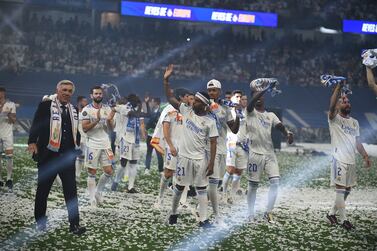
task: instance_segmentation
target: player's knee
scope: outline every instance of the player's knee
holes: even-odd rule
[[[88,168],[88,175],[94,175],[95,177],[96,173],[96,169]]]
[[[96,177],[96,174],[95,173],[91,173],[88,169],[88,178],[93,179],[97,178]]]
[[[274,177],[269,179],[270,185],[270,186],[274,187],[278,187],[280,182],[280,178],[278,177]]]
[[[174,171],[169,169],[164,169],[164,174],[165,178],[169,178],[173,176]]]
[[[113,171],[112,166],[105,166],[107,167],[103,167],[105,168],[103,169],[105,174],[110,175],[110,177],[113,173]]]
[[[6,159],[4,160],[12,160],[13,158],[13,154],[6,154],[4,158]]]
[[[176,184],[175,187],[179,192],[183,192],[183,191],[185,187],[186,186],[183,186]]]

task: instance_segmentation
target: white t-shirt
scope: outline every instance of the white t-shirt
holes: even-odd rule
[[[356,142],[356,137],[360,136],[359,128],[359,124],[357,120],[353,118],[345,118],[337,114],[332,120],[328,120],[330,132],[331,139],[331,143],[333,148],[333,157],[337,160],[344,163],[349,164],[355,164]]]
[[[217,139],[217,154],[226,154],[227,152],[226,142],[227,140],[227,135],[228,127],[227,122],[232,121],[233,117],[230,108],[226,106],[220,105],[217,103],[213,102],[211,105],[211,111],[213,115],[209,115],[211,116],[215,115],[216,117],[215,122],[218,130],[219,136]],[[208,141],[207,148],[208,151],[210,146],[210,145]]]
[[[179,142],[183,135],[182,133],[183,123],[183,118],[182,114],[178,111],[174,109],[175,110],[169,110],[166,114],[164,118],[162,123],[166,122],[170,124],[170,132],[169,130],[171,140],[174,146],[177,147]],[[163,143],[167,146],[168,146],[166,141]]]
[[[271,135],[271,129],[281,122],[277,116],[274,113],[265,111],[263,112],[258,112],[255,108],[252,112],[247,114],[246,122],[247,124],[247,129],[251,143],[250,147],[250,151],[260,154],[269,154],[274,153],[274,150]]]
[[[204,159],[206,155],[206,143],[209,138],[218,137],[218,132],[215,120],[207,115],[201,116],[196,115],[191,107],[183,103],[179,107],[180,112],[183,117],[183,122],[182,133],[179,142],[179,155],[191,159]]]
[[[107,149],[111,148],[111,144],[109,136],[109,129],[106,122],[107,118],[111,111],[111,109],[107,104],[102,104],[100,116],[100,121],[93,128],[86,132],[87,140],[87,147],[94,149]],[[97,120],[97,115],[98,109],[93,106],[93,104],[90,104],[83,108],[82,115],[82,120],[88,120],[92,122]]]
[[[118,112],[120,117],[119,119],[121,124],[118,128],[117,135],[118,133],[120,134],[122,139],[129,143],[133,143],[132,144],[136,143],[136,129],[137,131],[136,124],[136,119],[135,117],[131,117],[128,115],[130,111],[134,111],[137,110],[137,107],[134,109],[130,103],[125,104],[127,105],[117,105],[115,108],[116,112]],[[139,118],[140,122],[144,118]],[[140,133],[140,129],[139,127],[139,132],[137,133]]]
[[[13,135],[13,123],[9,123],[8,114],[11,113],[16,113],[16,108],[15,103],[10,101],[6,101],[2,108],[2,109],[0,112],[0,136],[3,137],[8,137],[9,135]]]
[[[87,138],[86,134],[83,130],[82,126],[82,122],[83,118],[82,113],[84,111],[80,111],[82,112],[79,112],[78,130],[81,136],[81,138],[80,142],[86,144],[87,142]]]

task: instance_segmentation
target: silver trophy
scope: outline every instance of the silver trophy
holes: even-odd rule
[[[117,102],[117,101],[121,99],[121,96],[118,89],[116,85],[109,83],[105,84],[101,84],[101,88],[102,88],[104,93],[103,98],[104,102],[105,102],[110,106],[115,106]]]
[[[376,67],[377,65],[377,49],[366,49],[368,50],[363,50],[361,56],[363,60],[362,61],[363,64],[368,67],[372,69]]]
[[[345,84],[346,78],[341,76],[337,76],[325,74],[320,76],[321,84],[326,87],[332,87],[339,84],[342,87],[341,90],[342,95],[348,95],[352,94],[349,84]]]
[[[277,96],[275,95],[280,94],[283,92],[277,88],[279,84],[278,80],[275,78],[259,78],[252,81],[251,80],[250,86],[251,90],[260,92],[263,91],[267,90],[267,92],[270,92],[272,97]]]

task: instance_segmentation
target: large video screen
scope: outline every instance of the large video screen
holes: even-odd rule
[[[144,17],[165,19],[180,20],[198,22],[208,22],[241,25],[276,27],[277,25],[277,14],[273,13],[254,12],[233,10],[229,10],[206,8],[202,8],[186,6],[162,4],[146,3],[126,1],[121,1],[121,14],[123,15]]]
[[[343,20],[343,31],[346,32],[356,33],[367,34],[377,34],[377,22],[360,20]]]

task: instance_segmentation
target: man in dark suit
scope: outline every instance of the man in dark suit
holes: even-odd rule
[[[79,236],[87,230],[79,225],[79,217],[77,191],[75,176],[75,160],[77,155],[76,151],[80,136],[77,129],[78,120],[77,109],[69,103],[74,91],[74,84],[68,80],[62,80],[57,84],[56,97],[40,103],[34,116],[29,136],[28,145],[28,149],[37,163],[38,169],[38,181],[35,202],[35,208],[34,213],[38,229],[44,231],[46,228],[47,216],[46,218],[47,199],[53,182],[57,175],[61,178],[64,196],[67,208],[70,225],[69,231]]]

